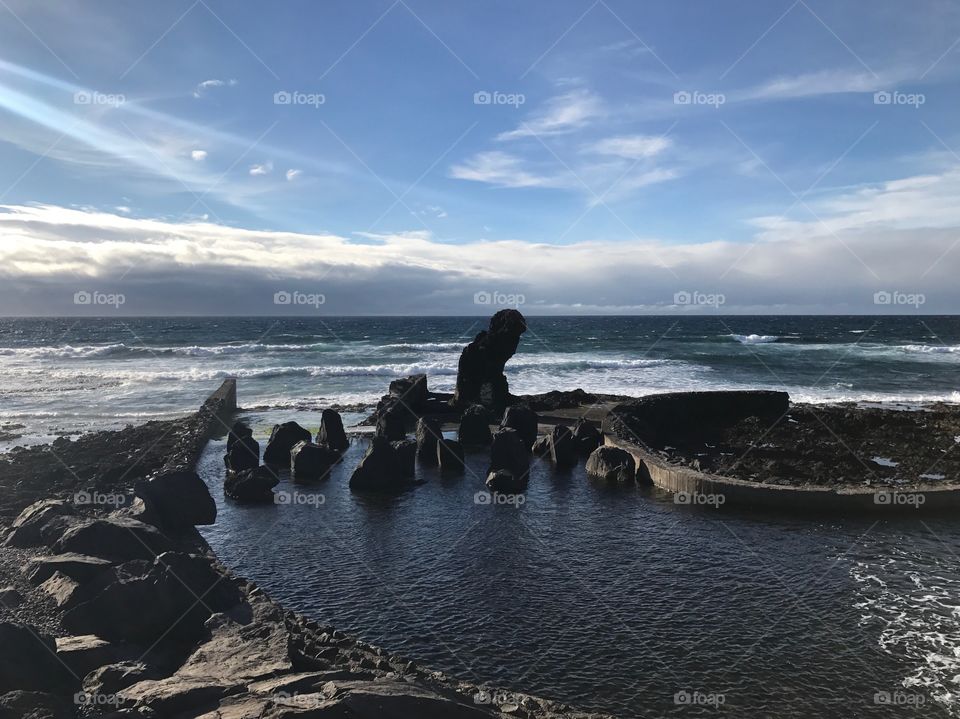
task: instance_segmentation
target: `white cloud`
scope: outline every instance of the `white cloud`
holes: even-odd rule
[[[285,175],[287,182],[292,182],[298,179],[303,175],[303,171],[299,169],[295,169],[291,168],[286,171]]]
[[[508,188],[535,187],[564,187],[570,183],[561,177],[538,174],[525,169],[523,161],[517,156],[501,151],[480,152],[459,165],[453,165],[450,171],[451,176],[455,178],[486,183]]]
[[[589,145],[584,149],[589,152],[635,160],[651,158],[661,153],[672,146],[672,142],[669,138],[661,136],[629,135],[605,138]]]
[[[208,157],[207,151],[198,149],[196,150],[192,150],[190,154],[193,160],[198,162],[203,161]]]
[[[568,133],[583,127],[603,113],[603,105],[601,99],[590,91],[583,89],[578,89],[550,99],[543,110],[523,122],[517,129],[497,135],[499,140],[511,140],[528,137],[545,136]]]
[[[228,86],[232,87],[238,85],[238,81],[235,79],[225,80],[215,79],[211,79],[200,82],[193,91],[193,96],[196,98],[201,98],[211,90],[217,88]]]
[[[252,165],[249,170],[249,174],[252,176],[262,176],[270,174],[273,170],[273,163],[268,161],[264,163]]]

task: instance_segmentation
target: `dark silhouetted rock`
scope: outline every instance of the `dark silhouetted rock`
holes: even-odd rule
[[[586,464],[586,470],[589,475],[601,478],[610,481],[625,483],[633,483],[636,478],[636,469],[634,457],[628,452],[622,449],[610,446],[602,446],[595,449],[588,458]]]
[[[201,525],[215,524],[217,512],[216,505],[205,482],[193,470],[180,470],[171,472],[164,472],[148,480],[137,483],[134,493],[143,500],[146,507],[147,516],[158,519],[163,526],[180,528]]]
[[[550,435],[543,435],[536,440],[532,448],[532,455],[539,458],[549,457],[550,453]]]
[[[9,546],[16,547],[25,547],[38,546],[51,543],[52,537],[43,529],[53,520],[61,520],[57,523],[60,528],[65,526],[63,518],[74,514],[73,506],[63,500],[45,499],[34,503],[23,509],[13,523],[5,543]]]
[[[1,622],[0,628],[0,693],[16,690],[33,691],[55,690],[68,686],[73,678],[56,656],[56,645],[55,640],[38,629],[26,624],[10,622]]]
[[[378,417],[375,432],[375,436],[383,438],[390,442],[401,440],[406,438],[406,427],[402,409],[394,406],[381,413]]]
[[[530,455],[518,431],[511,428],[503,428],[494,434],[491,449],[491,459],[489,471],[504,469],[509,471],[518,481],[525,481],[529,472]]]
[[[425,466],[437,466],[437,440],[442,437],[442,423],[438,418],[428,417],[422,417],[418,420],[416,428],[417,457]]]
[[[306,442],[300,442],[293,447],[290,454],[291,478],[296,482],[308,482],[317,481],[327,477],[331,467],[339,460],[339,453],[324,445],[319,445]]]
[[[549,436],[550,460],[559,468],[569,468],[575,466],[579,456],[578,447],[569,427],[561,424],[556,424]]]
[[[375,436],[371,441],[368,450],[352,474],[349,485],[352,490],[361,491],[384,492],[391,492],[397,490],[402,484],[402,474],[397,454],[389,441],[384,437]]]
[[[480,405],[472,405],[464,411],[459,424],[458,437],[459,442],[466,447],[479,447],[488,446],[492,440],[490,426],[493,420],[488,410]]]
[[[252,429],[242,421],[237,421],[232,426],[228,434],[226,452],[224,457],[224,461],[227,468],[231,468],[230,461],[230,455],[234,446],[238,441],[252,436]],[[259,454],[258,456],[258,464],[259,462]]]
[[[258,467],[260,463],[260,444],[254,439],[252,435],[248,435],[237,439],[232,445],[225,458],[225,462],[228,469],[236,472],[240,472]]]
[[[426,374],[417,374],[408,377],[391,381],[389,385],[389,394],[394,397],[403,405],[416,411],[422,407],[429,397]]]
[[[463,474],[465,470],[463,445],[459,442],[454,440],[440,439],[437,443],[437,457],[438,465],[442,474],[454,475]]]
[[[332,409],[324,409],[321,415],[321,421],[317,439],[318,444],[325,445],[338,452],[343,452],[347,450],[349,446],[349,440],[345,432],[342,419],[339,413]]]
[[[395,453],[402,477],[411,478],[415,476],[416,461],[417,453],[417,442],[411,438],[390,443]]]
[[[67,666],[74,675],[82,678],[96,669],[105,665],[134,658],[142,652],[142,648],[139,653],[129,645],[122,643],[111,643],[95,635],[64,636],[56,638],[57,656]]]
[[[85,676],[83,683],[83,691],[89,695],[112,695],[136,683],[157,677],[157,672],[142,661],[124,661],[101,666]]]
[[[507,469],[497,469],[489,472],[485,482],[487,489],[491,492],[503,494],[517,494],[523,491],[527,485],[527,480],[524,478],[520,478]]]
[[[588,457],[593,451],[603,443],[603,438],[601,432],[594,424],[581,417],[575,424],[572,433],[582,457]]]
[[[272,502],[274,497],[272,489],[279,483],[279,479],[274,471],[265,465],[260,467],[229,475],[224,482],[224,491],[227,496],[238,501],[254,503],[259,502]]]
[[[508,384],[504,371],[505,364],[517,351],[521,335],[526,331],[527,325],[523,316],[518,310],[508,309],[499,311],[491,318],[488,329],[480,332],[471,343],[464,348],[459,360],[454,402],[458,407],[478,403],[500,413],[509,403],[510,398]]]
[[[294,421],[275,425],[272,431],[271,436],[264,452],[263,460],[265,464],[286,467],[290,465],[290,452],[296,444],[302,441],[311,442],[313,437],[310,432]]]
[[[124,561],[138,559],[152,559],[161,553],[170,549],[170,542],[157,528],[134,519],[123,517],[111,517],[84,520],[69,528],[53,546],[57,553],[76,553],[118,561]]]
[[[510,428],[518,431],[528,451],[531,451],[533,446],[537,439],[539,419],[537,413],[525,405],[512,405],[505,410],[500,426],[504,428]]]
[[[42,692],[20,691],[13,691],[0,696],[0,719],[74,719],[76,706],[72,701],[65,696]]]

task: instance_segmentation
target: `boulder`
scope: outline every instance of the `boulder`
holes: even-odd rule
[[[586,463],[586,470],[589,475],[601,478],[610,481],[625,483],[633,483],[636,478],[636,469],[634,457],[628,452],[622,449],[610,446],[600,446],[591,453]]]
[[[579,456],[578,447],[568,426],[561,424],[556,424],[549,436],[550,460],[559,468],[569,468],[575,466]]]
[[[111,562],[105,559],[74,553],[38,557],[30,559],[25,571],[32,584],[38,585],[50,578],[54,573],[58,572],[78,582],[84,582],[91,579],[105,569],[111,566]]]
[[[583,418],[579,418],[575,424],[572,431],[573,436],[581,456],[586,457],[590,455],[593,451],[603,443],[602,433],[594,424]]]
[[[239,438],[235,441],[225,457],[225,461],[227,468],[235,472],[239,472],[257,468],[260,463],[260,444],[254,439],[252,435]]]
[[[401,470],[397,455],[391,443],[384,436],[374,436],[371,441],[369,448],[352,474],[349,485],[351,490],[385,492],[394,491],[400,486],[402,478]]]
[[[444,439],[440,439],[437,443],[437,463],[442,474],[455,475],[463,474],[465,470],[464,455],[463,445],[459,441]]]
[[[497,469],[489,472],[485,482],[486,487],[490,492],[504,494],[517,494],[523,491],[527,485],[526,479],[519,477],[507,469]]]
[[[416,427],[417,457],[422,464],[429,466],[437,466],[437,440],[442,437],[442,423],[438,418],[430,417],[421,417],[418,421]]]
[[[390,443],[395,452],[401,475],[406,478],[412,478],[415,476],[417,451],[418,446],[416,440],[410,439],[406,439]]]
[[[241,421],[236,421],[228,433],[227,440],[226,453],[224,459],[226,467],[230,468],[229,456],[234,446],[238,441],[248,437],[252,437],[252,429],[247,425]]]
[[[130,659],[137,654],[136,650],[128,645],[111,643],[95,635],[81,635],[56,638],[56,646],[57,656],[71,671],[75,676],[84,677],[100,667],[124,660]]]
[[[375,431],[375,436],[383,438],[390,442],[403,440],[406,436],[406,427],[402,409],[394,405],[385,410],[378,416]]]
[[[152,710],[152,714],[145,715],[154,717],[196,716],[217,704],[224,697],[243,689],[241,684],[232,682],[226,683],[211,679],[182,679],[174,676],[156,680],[147,680],[139,682],[119,691],[117,695],[125,706]]]
[[[389,385],[389,395],[395,398],[406,407],[416,410],[422,407],[429,397],[426,374],[417,374],[408,377],[391,381]]]
[[[525,482],[528,476],[530,456],[518,431],[511,428],[504,428],[499,430],[494,434],[491,449],[491,459],[489,471],[507,470],[520,482]]]
[[[0,694],[14,690],[41,691],[62,689],[71,685],[75,680],[56,656],[56,644],[53,638],[36,628],[26,624],[0,621]]]
[[[509,403],[510,398],[508,384],[504,371],[505,364],[517,351],[521,335],[526,331],[527,325],[523,316],[518,310],[509,309],[499,311],[491,318],[488,329],[480,332],[471,343],[464,348],[459,359],[454,404],[463,407],[478,403],[500,413]]]
[[[34,503],[25,508],[12,523],[10,532],[5,541],[6,546],[23,548],[48,544],[56,539],[52,532],[44,531],[46,526],[54,520],[74,515],[74,508],[64,500],[46,499]],[[64,521],[55,522],[58,530],[66,526]]]
[[[55,572],[51,577],[39,585],[39,588],[51,598],[59,609],[67,609],[78,602],[78,597],[82,594],[78,591],[80,586],[79,583],[67,577],[59,572]]]
[[[135,488],[135,495],[141,498],[145,505],[147,516],[157,519],[160,525],[173,528],[184,528],[199,525],[211,525],[215,523],[217,512],[216,504],[206,484],[194,470],[179,470],[159,474],[146,481],[138,482]]]
[[[533,455],[539,458],[548,457],[550,453],[550,435],[543,435],[536,440],[531,450]]]
[[[227,496],[241,502],[273,502],[273,488],[279,483],[279,479],[274,471],[267,466],[261,466],[257,468],[229,474],[224,481],[224,491]]]
[[[0,696],[0,719],[74,719],[76,706],[67,697],[42,692],[22,691],[12,691]]]
[[[126,688],[144,680],[157,678],[157,672],[141,661],[123,661],[102,666],[88,673],[83,679],[83,691],[89,695],[113,695]]]
[[[339,460],[339,454],[327,446],[314,444],[307,442],[299,442],[291,449],[290,456],[291,478],[296,482],[309,482],[316,481],[326,478],[329,474],[330,468]]]
[[[170,542],[157,528],[134,519],[123,517],[107,517],[80,521],[69,528],[54,545],[54,550],[58,553],[74,553],[117,561],[123,561],[137,559],[152,559],[161,553],[171,548]]]
[[[482,447],[490,445],[492,438],[490,427],[493,420],[486,408],[480,405],[472,405],[464,411],[459,424],[458,437],[459,442],[466,447]]]
[[[500,424],[500,428],[510,428],[518,431],[528,451],[531,451],[533,446],[537,439],[539,420],[538,414],[526,405],[513,405],[506,409]]]
[[[310,443],[313,437],[310,432],[302,427],[297,423],[292,421],[281,424],[275,425],[272,432],[264,453],[263,460],[265,464],[286,467],[290,465],[290,452],[297,443],[303,441]]]
[[[332,409],[324,409],[321,414],[321,422],[317,437],[317,443],[327,446],[336,451],[341,453],[346,451],[349,446],[349,440],[345,432],[341,416],[338,412]]]

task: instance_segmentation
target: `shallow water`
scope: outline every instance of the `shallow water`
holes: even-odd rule
[[[468,456],[470,471],[460,479],[441,479],[434,470],[418,468],[423,484],[395,498],[352,495],[346,483],[366,444],[358,439],[327,481],[309,490],[284,482],[276,489],[292,500],[287,504],[251,507],[223,501],[222,440],[209,444],[201,468],[220,507],[218,522],[203,533],[225,563],[258,583],[285,605],[463,679],[532,693],[623,716],[713,716],[719,704],[738,717],[960,716],[956,698],[960,667],[960,534],[949,520],[808,519],[769,517],[677,505],[660,490],[613,488],[586,479],[581,467],[563,476],[537,461],[522,506],[478,503],[486,455]],[[277,413],[254,413],[249,418],[262,439]],[[316,432],[317,413],[285,414]]]

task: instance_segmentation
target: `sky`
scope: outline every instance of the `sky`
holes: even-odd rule
[[[944,0],[854,2],[817,0],[522,0],[287,0],[279,3],[202,0],[132,3],[115,0],[0,0],[0,315],[481,314],[512,305],[529,314],[810,313],[953,313],[960,309],[960,126],[960,5]]]

